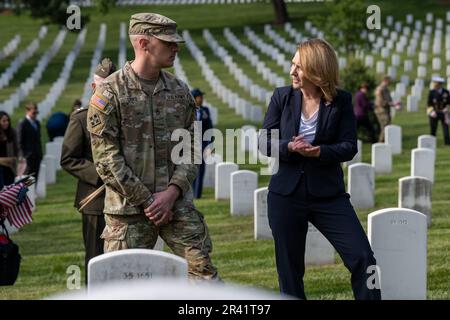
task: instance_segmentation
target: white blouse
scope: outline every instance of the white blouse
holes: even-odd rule
[[[310,143],[314,141],[317,124],[318,114],[319,109],[308,119],[305,118],[303,113],[301,113],[301,116],[299,128],[299,135],[303,135],[305,140]]]

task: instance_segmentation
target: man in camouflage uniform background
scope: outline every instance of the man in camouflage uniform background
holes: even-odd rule
[[[130,38],[135,54],[135,59],[107,78],[97,89],[91,99],[88,114],[88,129],[91,134],[93,156],[97,171],[106,185],[105,212],[106,226],[102,236],[105,242],[105,252],[133,248],[153,248],[159,234],[173,252],[187,260],[190,278],[219,279],[217,272],[210,259],[212,244],[203,216],[194,206],[191,185],[197,173],[197,167],[192,160],[189,164],[175,164],[171,158],[172,149],[179,142],[170,140],[173,130],[182,128],[189,130],[192,149],[194,157],[194,117],[195,103],[186,84],[171,74],[160,69],[172,66],[179,48],[178,43],[185,41],[177,34],[175,22],[167,17],[151,13],[141,13],[131,16],[129,31]]]
[[[391,95],[388,87],[391,80],[389,76],[385,76],[380,84],[375,91],[375,106],[374,111],[379,123],[380,128],[380,132],[378,142],[384,142],[384,128],[391,123],[391,114],[390,109],[393,104]]]

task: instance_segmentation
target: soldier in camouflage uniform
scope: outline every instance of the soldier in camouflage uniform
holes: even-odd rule
[[[195,155],[193,134],[195,103],[186,84],[171,74],[160,69],[171,67],[178,51],[178,44],[184,40],[176,33],[176,22],[166,17],[151,13],[142,13],[131,16],[129,34],[135,53],[135,59],[107,78],[97,89],[91,99],[88,114],[88,129],[91,135],[93,158],[98,173],[106,185],[105,212],[106,226],[102,236],[105,242],[105,252],[133,248],[154,248],[158,233],[175,254],[185,258],[188,263],[189,277],[199,279],[219,279],[217,272],[210,259],[212,244],[203,215],[194,206],[191,185],[197,173],[197,167],[193,161],[188,164],[175,164],[171,158],[172,149],[179,141],[171,141],[171,132],[182,127],[190,133],[191,152]]]
[[[389,76],[385,76],[382,81],[380,85],[376,88],[375,93],[375,106],[374,111],[378,120],[380,127],[379,142],[384,142],[384,128],[391,123],[391,118],[390,109],[393,104],[391,95],[388,87],[391,80]]]

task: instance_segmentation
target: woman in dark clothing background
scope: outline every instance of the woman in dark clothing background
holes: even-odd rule
[[[8,185],[14,183],[14,179],[16,175],[16,166],[19,153],[16,134],[15,130],[11,127],[11,123],[9,115],[5,111],[0,111],[0,188],[3,188],[3,186]]]
[[[355,102],[354,111],[357,123],[357,131],[360,127],[364,127],[366,129],[371,143],[377,142],[377,139],[374,126],[369,117],[369,113],[373,110],[373,104],[369,102],[368,93],[369,87],[367,83],[363,82],[360,86],[358,91],[355,96]]]

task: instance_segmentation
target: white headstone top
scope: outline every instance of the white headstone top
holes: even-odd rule
[[[399,299],[426,299],[427,287],[427,220],[425,215],[414,210],[398,208],[381,209],[368,215],[368,237],[378,265],[380,269],[379,273],[381,289],[382,299],[386,300]]]
[[[126,282],[138,280],[141,281],[151,280],[157,278],[176,278],[187,279],[188,273],[188,268],[186,260],[175,255],[161,251],[146,249],[127,249],[103,254],[94,258],[89,261],[88,270],[88,287],[90,291],[94,287],[99,286],[108,282]]]
[[[258,176],[255,172],[247,170],[239,170],[231,173],[230,196],[230,210],[232,215],[248,215],[253,214],[254,210],[253,206],[254,204],[253,198],[251,197],[254,193],[258,186]]]
[[[374,206],[375,202],[375,171],[374,167],[368,164],[364,163],[358,163],[348,166],[348,191],[351,196],[350,200],[352,204],[355,208],[370,208]]]

